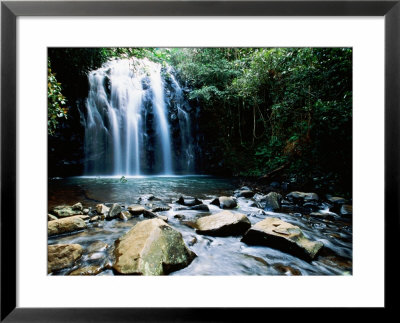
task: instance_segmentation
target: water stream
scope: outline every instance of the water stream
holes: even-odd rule
[[[220,212],[220,207],[209,204],[215,196],[232,195],[239,184],[236,180],[202,176],[151,176],[147,177],[128,177],[126,183],[120,182],[118,177],[81,177],[61,179],[53,179],[49,181],[49,209],[57,205],[64,204],[71,205],[79,201],[86,207],[93,207],[98,203],[119,203],[123,206],[140,203],[148,207],[160,204],[171,206],[170,210],[156,213],[167,217],[169,225],[181,232],[186,243],[197,255],[193,262],[187,267],[170,275],[345,275],[352,274],[352,223],[340,220],[329,220],[325,218],[315,218],[299,212],[274,213],[255,207],[252,199],[238,198],[238,208],[231,211],[246,214],[253,224],[271,216],[276,217],[300,227],[308,238],[323,242],[325,247],[319,256],[311,263],[277,250],[262,246],[250,246],[240,241],[240,237],[214,237],[196,234],[195,230],[186,224],[199,217]],[[97,264],[99,260],[112,262],[112,249],[115,240],[145,218],[138,216],[126,221],[118,219],[90,224],[86,231],[49,238],[49,244],[66,243],[78,243],[87,249],[98,240],[109,245],[108,255],[103,251],[89,254],[85,253],[79,265]],[[197,197],[209,206],[210,212],[187,210],[175,202],[181,195]],[[101,271],[100,275],[113,275],[113,271],[109,269]],[[57,274],[68,274],[72,269],[67,269]],[[149,195],[154,195],[155,199],[148,200]],[[322,202],[321,209],[327,208]]]

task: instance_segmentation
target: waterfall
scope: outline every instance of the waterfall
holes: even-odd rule
[[[159,174],[168,175],[173,174],[177,171],[187,173],[193,170],[194,155],[192,149],[192,135],[190,126],[189,105],[185,100],[182,89],[173,74],[174,70],[170,67],[164,68],[159,64],[146,59],[129,58],[131,59],[117,59],[107,62],[100,68],[89,73],[88,77],[89,85],[89,91],[83,116],[85,131],[84,147],[86,175],[106,175],[131,176],[147,174]],[[178,125],[171,121],[178,119]],[[179,136],[179,143],[175,140]]]

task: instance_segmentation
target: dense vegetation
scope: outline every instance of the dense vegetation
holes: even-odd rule
[[[267,180],[273,180],[274,176],[293,178],[306,182],[311,179],[322,178],[343,184],[347,191],[351,191],[352,165],[352,50],[348,48],[212,48],[138,49],[118,48],[110,49],[102,48],[76,49],[49,49],[50,64],[57,77],[49,71],[49,88],[56,83],[57,98],[63,98],[61,103],[49,97],[49,107],[55,106],[56,116],[65,117],[60,111],[62,102],[72,102],[78,97],[85,97],[88,91],[86,75],[88,71],[98,67],[111,57],[145,57],[174,66],[182,83],[190,89],[188,97],[192,105],[200,107],[201,111],[198,121],[203,140],[202,167],[205,171],[259,177],[267,175]]]

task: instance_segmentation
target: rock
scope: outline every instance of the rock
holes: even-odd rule
[[[86,208],[82,210],[82,213],[86,215],[89,214],[90,210],[87,208]]]
[[[275,189],[279,189],[281,186],[279,182],[273,181],[275,182],[271,182],[270,184],[270,188],[271,187]]]
[[[236,207],[237,205],[237,203],[235,199],[231,197],[224,196],[220,196],[222,197],[216,198],[211,202],[211,204],[216,205],[223,209],[232,209]]]
[[[270,192],[270,193],[266,195],[256,194],[254,197],[255,201],[257,202],[257,206],[260,208],[274,211],[280,209],[281,205],[282,195],[278,193],[274,192]]]
[[[81,203],[80,202],[75,204],[71,207],[73,209],[71,210],[83,211],[83,207]]]
[[[81,245],[77,244],[59,244],[55,245],[48,245],[48,273],[54,272],[62,269],[72,267],[75,263],[75,261],[79,259],[82,255],[83,249]]]
[[[321,219],[326,219],[331,221],[336,219],[339,216],[335,213],[331,212],[313,212],[309,214],[312,218],[313,217]]]
[[[352,205],[343,204],[341,207],[340,211],[341,215],[348,217],[351,217],[352,215]]]
[[[332,203],[338,205],[342,205],[348,202],[347,201],[345,198],[341,197],[328,197],[327,200]]]
[[[165,205],[159,205],[155,206],[151,211],[154,212],[158,212],[167,211],[171,209],[169,206]]]
[[[119,218],[125,221],[129,220],[132,216],[133,215],[129,212],[127,211],[123,211],[119,214]]]
[[[267,218],[252,226],[245,234],[241,241],[251,245],[263,245],[286,252],[307,260],[312,260],[323,246],[322,242],[314,242],[307,239],[304,235],[300,228],[277,218]]]
[[[49,214],[48,215],[48,221],[57,220],[58,218],[56,216]]]
[[[97,204],[96,207],[96,212],[100,215],[107,215],[110,209],[110,208],[106,206],[103,204]]]
[[[195,210],[200,211],[209,212],[209,208],[208,206],[204,204],[199,204],[201,205],[197,205],[190,207],[190,210]]]
[[[180,214],[176,214],[175,216],[174,214],[174,218],[183,219],[185,219],[185,215]]]
[[[122,212],[122,208],[121,207],[118,203],[113,203],[108,213],[107,218],[108,219],[112,219],[118,217],[118,215]]]
[[[82,220],[80,216],[73,216],[69,217],[56,220],[50,221],[48,221],[48,236],[58,235],[60,234],[72,232],[85,229],[87,226],[84,220]]]
[[[95,216],[91,218],[90,219],[89,221],[90,223],[94,222],[99,221],[100,217],[99,219],[99,216]]]
[[[294,191],[286,195],[286,198],[292,201],[297,202],[303,202],[318,201],[319,199],[318,195],[315,193],[306,193],[304,192]]]
[[[145,195],[141,195],[139,198],[139,201],[147,201],[156,200],[157,198],[152,194],[143,194]]]
[[[92,266],[87,266],[80,268],[77,269],[68,274],[74,276],[81,276],[92,275],[96,275],[103,271],[105,268],[101,266],[91,265]]]
[[[82,214],[82,211],[80,209],[76,209],[72,208],[77,205],[76,204],[73,206],[69,206],[63,205],[57,206],[53,209],[53,213],[59,218],[63,218],[77,215]],[[80,204],[79,202],[78,204]]]
[[[273,265],[274,269],[275,269],[279,272],[286,275],[301,275],[301,272],[297,269],[290,266],[286,266],[280,263],[278,263]]]
[[[249,220],[245,215],[238,213],[233,213],[229,211],[223,211],[213,215],[207,216],[197,219],[195,225],[197,233],[202,234],[216,236],[233,236],[242,234],[252,226]]]
[[[143,215],[144,217],[149,218],[157,218],[158,216],[158,215],[148,210],[144,210]]]
[[[138,215],[142,214],[145,210],[145,208],[143,206],[139,205],[132,205],[128,206],[128,211],[133,215]]]
[[[241,190],[240,192],[239,190],[238,196],[241,197],[249,198],[253,197],[255,193],[253,191],[249,190]]]
[[[77,215],[78,218],[79,216],[82,220],[86,221],[84,220],[89,220],[90,218],[90,216],[86,215]]]
[[[129,231],[115,242],[115,256],[116,260],[112,268],[118,273],[123,274],[150,275],[163,275],[183,268],[189,265],[196,256],[184,243],[181,233],[177,231],[160,219],[152,219],[139,222]]]
[[[196,198],[186,198],[186,200],[183,196],[179,196],[181,197],[174,203],[177,203],[186,206],[193,206],[202,204],[204,203]]]

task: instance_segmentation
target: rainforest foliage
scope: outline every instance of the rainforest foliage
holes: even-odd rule
[[[97,68],[112,57],[145,57],[174,67],[181,83],[189,89],[187,96],[192,106],[199,107],[200,111],[197,122],[203,138],[203,170],[234,175],[261,176],[279,171],[300,177],[309,178],[325,175],[339,181],[351,183],[352,165],[352,50],[348,48],[175,48],[167,49],[145,48],[75,48],[71,49],[49,49],[49,59],[58,79],[48,83],[59,84],[56,90],[62,101],[49,97],[49,107],[55,106],[56,116],[63,107],[64,94],[69,101],[78,96],[84,97],[88,94],[87,71]]]

